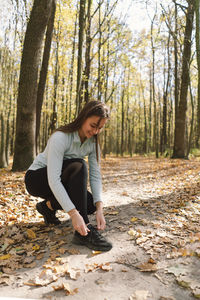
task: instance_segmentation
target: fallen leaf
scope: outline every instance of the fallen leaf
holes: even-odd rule
[[[72,290],[69,285],[68,283],[62,283],[61,285],[57,286],[52,286],[52,288],[56,291],[60,290],[64,290],[66,293],[66,295],[73,295],[77,293],[78,292],[78,288],[76,288]]]
[[[137,236],[137,232],[134,230],[132,229],[128,231],[128,234],[133,237],[136,237]]]
[[[154,262],[154,264],[147,262],[142,264],[141,264],[137,266],[140,270],[140,271],[145,272],[153,272],[158,270],[157,266]]]
[[[139,219],[136,217],[132,217],[131,220],[131,222],[135,222]]]
[[[76,249],[72,248],[73,249],[66,249],[67,252],[73,255],[81,254],[80,253],[80,251]]]
[[[104,263],[100,264],[95,263],[88,265],[90,264],[86,264],[85,273],[92,272],[97,271],[95,270],[101,269],[105,271],[109,271],[112,270],[112,266],[111,268],[110,263],[106,262],[108,263]]]
[[[92,263],[94,264],[86,264],[85,271],[85,273],[96,271],[97,268],[98,270],[99,266],[97,263]]]
[[[137,245],[144,243],[148,240],[150,239],[147,237],[141,237],[136,240],[136,244],[139,244]]]
[[[112,212],[108,212],[107,214],[112,215],[118,215],[120,213],[117,211],[110,211]]]
[[[28,264],[24,264],[23,266],[26,268],[35,268],[36,266],[36,262],[35,262]]]
[[[138,290],[137,292],[136,290],[132,296],[131,295],[129,299],[132,300],[146,300],[149,294],[149,292],[144,290]]]
[[[200,299],[200,288],[196,289],[194,289],[193,292],[193,296],[198,299]]]
[[[41,247],[37,244],[32,247],[32,248],[34,251],[38,251],[40,248]]]
[[[44,253],[39,253],[36,257],[37,260],[39,260],[43,258],[44,257]]]
[[[10,259],[11,255],[9,254],[4,255],[0,256],[0,260],[5,260]]]
[[[102,251],[98,251],[92,250],[92,255],[94,256],[102,253]]]
[[[33,256],[29,257],[26,257],[24,260],[24,264],[28,264],[32,263],[35,259],[35,257]]]
[[[24,283],[24,285],[37,286],[45,286],[57,280],[59,278],[54,274],[53,274],[52,270],[48,269],[47,270],[43,270],[40,274],[40,275],[35,277],[34,279],[30,279],[29,281]]]
[[[35,239],[36,237],[36,235],[34,231],[30,229],[26,229],[28,230],[26,231],[29,239]]]
[[[188,277],[184,276],[180,276],[176,278],[178,284],[183,287],[186,288],[190,288],[192,281],[192,279]]]
[[[56,263],[55,264],[51,264],[53,263],[43,265],[44,268],[49,269],[53,271],[53,273],[55,273],[61,277],[67,275],[69,275],[70,278],[74,280],[78,280],[77,279],[80,274],[80,271],[78,270],[76,270],[70,267],[68,263],[62,263],[62,260],[57,259]]]
[[[65,254],[66,251],[68,251],[64,248],[62,247],[58,249],[58,252],[61,254]]]
[[[165,269],[169,272],[167,273],[171,273],[175,275],[176,276],[182,275],[186,275],[188,272],[188,270],[182,265],[174,265],[176,266],[172,266]]]
[[[100,265],[100,269],[105,270],[103,271],[108,271],[112,270],[112,266],[111,268],[110,263],[105,263]]]

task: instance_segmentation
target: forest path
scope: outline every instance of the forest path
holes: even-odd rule
[[[24,190],[23,179],[24,173],[11,173],[8,169],[0,170],[0,237],[1,241],[0,256],[0,297],[18,297],[30,299],[64,299],[68,294],[68,299],[94,300],[119,300],[123,299],[152,300],[188,300],[200,297],[200,166],[198,159],[184,160],[158,159],[145,157],[121,158],[109,157],[102,161],[103,189],[107,227],[104,234],[113,244],[113,248],[110,252],[101,253],[93,252],[87,248],[74,246],[71,242],[72,234],[71,221],[62,213],[58,214],[63,221],[61,225],[46,227],[35,210],[36,199],[28,195]],[[96,221],[94,215],[90,222]]]

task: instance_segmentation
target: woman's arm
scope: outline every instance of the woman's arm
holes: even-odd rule
[[[96,205],[96,214],[97,228],[100,230],[104,230],[106,226],[106,222],[103,214],[103,210],[102,191],[102,182],[100,168],[96,158],[96,153],[95,144],[92,152],[88,155],[89,168],[90,184],[93,197],[94,205]],[[98,152],[100,153],[100,147]]]
[[[70,140],[68,140],[65,133],[61,132],[55,132],[50,138],[48,145],[47,154],[47,173],[49,185],[55,197],[64,210],[66,212],[67,212],[75,208],[75,207],[70,198],[68,194],[61,181],[61,174],[63,162],[64,154],[68,146],[69,146]]]

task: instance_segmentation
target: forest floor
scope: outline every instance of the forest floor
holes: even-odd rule
[[[11,297],[31,299],[63,299],[88,300],[186,300],[200,298],[200,159],[178,160],[139,157],[121,158],[109,157],[102,161],[103,188],[107,226],[104,234],[113,244],[112,250],[108,252],[95,252],[81,246],[76,246],[71,243],[73,232],[70,221],[65,213],[59,212],[59,216],[63,223],[58,226],[45,226],[42,219],[35,209],[35,204],[39,199],[29,196],[25,191],[23,182],[24,172],[11,173],[10,168],[0,170],[0,299]],[[94,215],[90,222],[96,221]]]

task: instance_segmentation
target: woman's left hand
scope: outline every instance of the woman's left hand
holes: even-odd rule
[[[97,229],[100,230],[104,230],[106,226],[106,222],[103,214],[103,210],[97,210],[96,213]]]

